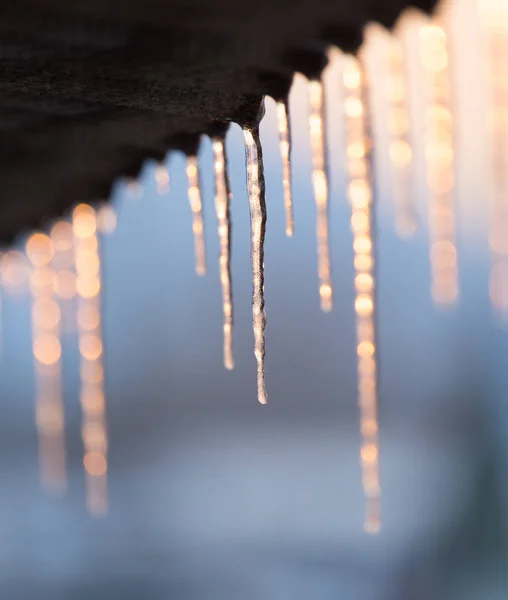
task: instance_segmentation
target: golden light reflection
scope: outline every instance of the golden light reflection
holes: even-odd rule
[[[50,237],[41,233],[35,233],[27,240],[26,253],[32,266],[32,272],[30,276],[30,287],[32,295],[32,340],[35,374],[36,398],[35,396],[36,423],[39,440],[39,453],[42,483],[47,490],[53,492],[63,492],[66,487],[66,470],[64,424],[64,412],[61,375],[61,361],[62,351],[60,337],[61,312],[54,291],[55,260],[57,252]]]
[[[197,156],[187,156],[187,162],[186,171],[188,182],[188,196],[192,213],[192,229],[194,237],[195,259],[195,271],[198,276],[202,276],[206,274],[206,254],[204,224],[202,198],[200,186],[199,166]]]
[[[52,259],[54,254],[54,250],[53,245],[49,237],[41,233],[36,233],[31,236],[27,242],[26,249],[27,256],[34,268],[40,268],[48,266]]]
[[[386,95],[388,103],[387,125],[389,137],[389,157],[392,164],[394,179],[395,226],[398,234],[402,237],[407,237],[413,234],[416,229],[416,216],[412,190],[412,148],[410,142],[410,120],[408,112],[408,88],[406,78],[403,46],[399,38],[391,36],[387,45],[388,61],[388,76],[386,82]]]
[[[333,289],[331,275],[329,239],[328,204],[329,191],[326,160],[326,126],[324,96],[324,87],[321,81],[313,80],[309,82],[309,104],[310,110],[309,125],[312,161],[312,178],[317,216],[316,232],[317,236],[318,270],[320,301],[321,309],[326,312],[331,311],[333,306]],[[348,110],[356,110],[351,105]]]
[[[282,162],[282,176],[286,225],[286,234],[289,238],[294,235],[294,220],[291,181],[291,134],[288,103],[287,101],[277,101],[276,105],[279,141],[279,145]]]
[[[233,326],[233,308],[231,274],[230,262],[231,250],[230,198],[231,198],[227,168],[224,138],[214,138],[212,143],[214,158],[215,192],[215,206],[218,223],[218,229],[220,252],[219,259],[220,277],[222,293],[223,315],[223,342],[224,364],[228,370],[234,369],[234,362],[232,346]]]
[[[351,225],[353,236],[355,279],[355,300],[357,347],[358,389],[358,400],[361,417],[361,432],[362,438],[361,457],[363,486],[366,500],[365,530],[371,533],[378,532],[381,526],[380,513],[380,493],[378,455],[377,384],[376,332],[374,317],[375,303],[374,243],[373,220],[373,198],[368,149],[370,145],[369,135],[368,108],[365,101],[366,89],[365,76],[360,61],[352,56],[346,56],[344,61],[343,80],[345,91],[345,101],[350,110],[346,110],[346,132],[349,182],[348,187],[348,198],[352,208]],[[356,148],[362,148],[363,152],[358,152]]]
[[[486,51],[486,69],[488,80],[488,92],[487,129],[491,151],[492,177],[490,212],[491,221],[489,239],[491,254],[491,264],[489,288],[492,305],[501,317],[508,320],[508,149],[508,3],[498,0],[480,0],[479,8]]]
[[[265,358],[265,333],[266,321],[264,291],[264,243],[266,231],[266,204],[262,152],[258,129],[250,129],[244,128],[244,133],[247,169],[247,184],[250,210],[251,228],[251,259],[253,282],[253,295],[252,304],[253,312],[254,352],[257,362],[257,391],[258,401],[262,404],[266,404],[268,400],[266,391],[264,362]]]
[[[429,192],[428,205],[428,216],[431,274],[431,291],[434,301],[440,305],[448,305],[454,303],[458,296],[458,281],[457,256],[455,245],[454,167],[453,128],[451,102],[451,86],[449,78],[447,36],[444,30],[437,24],[426,24],[419,28],[419,56],[422,69],[425,98],[424,129],[424,144],[427,180]]]
[[[77,318],[81,384],[80,397],[83,418],[82,429],[82,436],[84,447],[84,457],[83,462],[86,476],[87,498],[87,508],[93,514],[104,514],[108,508],[107,465],[108,446],[104,394],[104,379],[100,292],[101,288],[101,265],[97,235],[97,213],[90,205],[81,204],[74,209],[72,218],[74,235],[75,260],[77,275],[76,287],[78,296]]]

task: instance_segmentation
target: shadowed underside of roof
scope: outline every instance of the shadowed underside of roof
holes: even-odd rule
[[[408,2],[404,0],[261,0],[249,3],[236,0],[89,0],[83,3],[58,0],[7,0],[0,8],[0,243],[8,243],[19,233],[39,227],[70,209],[77,202],[91,202],[108,197],[113,182],[120,175],[135,176],[146,158],[163,159],[170,149],[192,152],[200,135],[214,133],[230,121],[245,125],[257,123],[262,96],[283,97],[288,91],[294,71],[317,77],[326,63],[326,48],[331,42],[346,50],[355,51],[361,42],[364,23],[375,20],[390,28]],[[416,0],[411,4],[429,12],[436,0]]]

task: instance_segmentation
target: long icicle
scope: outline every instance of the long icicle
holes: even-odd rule
[[[2,281],[1,268],[0,270],[0,357],[3,353],[3,288]],[[2,259],[4,253],[0,252],[0,265],[1,263],[1,257]]]
[[[233,324],[233,308],[231,274],[230,262],[231,252],[230,190],[225,149],[225,141],[223,137],[215,137],[212,142],[214,157],[215,195],[215,205],[218,224],[218,230],[220,250],[219,262],[222,293],[223,313],[224,320],[223,327],[223,342],[224,364],[225,368],[231,371],[234,367],[234,362],[232,346]]]
[[[454,178],[453,118],[451,104],[451,85],[449,77],[449,55],[447,45],[447,35],[443,28],[436,24],[423,25],[419,31],[420,57],[425,79],[426,100],[425,117],[425,153],[429,193],[428,208],[428,220],[430,243],[430,255],[432,286],[431,293],[436,305],[451,305],[458,299],[458,279],[455,223]]]
[[[98,243],[96,213],[92,207],[83,203],[73,210],[73,228],[77,281],[78,303],[77,316],[81,383],[80,398],[83,418],[82,433],[84,448],[84,456],[83,460],[86,477],[87,507],[91,514],[100,515],[107,512],[108,500],[107,474],[108,468],[108,442],[106,421],[100,292],[101,288],[101,264]]]
[[[490,210],[490,229],[489,242],[491,254],[490,280],[489,285],[491,302],[494,309],[503,321],[508,321],[508,170],[507,166],[508,148],[508,73],[506,69],[508,62],[508,7],[506,3],[495,0],[484,0],[479,7],[486,44],[486,61],[489,93],[487,130],[490,145],[492,169],[492,196]]]
[[[380,528],[380,492],[378,458],[377,377],[377,358],[375,320],[375,293],[373,207],[373,193],[371,179],[369,155],[370,144],[368,118],[368,108],[365,100],[366,92],[365,75],[360,61],[352,56],[346,56],[343,77],[345,92],[345,106],[348,149],[361,145],[364,150],[359,157],[352,158],[348,151],[348,196],[352,210],[351,221],[354,249],[356,330],[357,335],[358,397],[361,419],[361,432],[362,438],[361,457],[363,484],[366,501],[365,530],[370,533],[376,533]]]
[[[39,438],[39,451],[42,483],[47,490],[53,492],[64,492],[66,487],[66,474],[64,420],[61,373],[61,358],[62,352],[60,334],[61,311],[55,299],[54,286],[55,275],[54,266],[55,251],[51,240],[46,234],[36,233],[29,238],[26,248],[27,255],[32,265],[32,271],[30,279],[30,287],[32,295],[32,319],[33,347],[36,387],[36,421]]]
[[[294,234],[294,222],[291,179],[291,132],[289,114],[288,101],[281,101],[276,102],[278,125],[279,144],[282,163],[282,174],[284,201],[286,224],[286,235],[291,238]]]
[[[316,226],[317,232],[318,268],[320,303],[321,309],[325,312],[331,311],[333,304],[333,293],[330,262],[328,209],[328,183],[326,159],[326,126],[324,96],[324,87],[322,81],[312,79],[309,83],[309,99],[310,109],[309,122],[312,162],[312,178],[317,216],[317,222]]]
[[[194,237],[195,255],[195,271],[198,276],[202,276],[206,274],[206,254],[204,232],[204,223],[203,212],[198,160],[197,156],[192,155],[187,157],[186,171],[188,182],[188,195],[192,213],[192,228]]]
[[[409,237],[416,231],[416,212],[412,190],[412,148],[410,142],[410,121],[408,107],[408,88],[405,75],[404,48],[401,40],[394,36],[390,36],[387,46],[388,62],[388,73],[386,94],[388,102],[388,133],[390,137],[389,148],[389,156],[393,168],[394,186],[395,222],[396,231],[400,237]]]
[[[247,184],[250,210],[251,228],[251,256],[253,283],[253,312],[254,352],[257,362],[257,391],[258,401],[262,404],[266,404],[268,400],[266,391],[264,362],[265,356],[265,331],[266,321],[264,291],[264,242],[266,230],[266,220],[267,216],[265,194],[265,185],[261,144],[258,127],[243,129],[245,142],[247,173]]]

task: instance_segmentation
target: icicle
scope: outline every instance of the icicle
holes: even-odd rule
[[[223,329],[223,340],[224,364],[226,369],[230,370],[234,369],[234,361],[232,347],[233,323],[233,306],[230,261],[231,249],[230,245],[231,237],[230,210],[230,193],[224,138],[217,137],[213,139],[215,185],[215,205],[217,218],[220,249],[220,278],[222,290],[223,314],[224,318]]]
[[[74,242],[72,228],[70,223],[63,221],[59,221],[51,229],[50,237],[53,244],[55,254],[53,259],[54,269],[54,287],[55,293],[61,312],[61,329],[63,333],[73,333],[76,329],[76,307],[75,303],[76,293],[76,276],[74,270],[75,263],[74,250]]]
[[[374,316],[375,307],[374,235],[373,226],[373,195],[369,159],[370,140],[367,107],[364,97],[366,93],[365,78],[361,63],[352,56],[346,56],[343,77],[345,89],[345,101],[348,167],[349,178],[348,195],[352,210],[351,223],[353,234],[355,279],[355,301],[357,344],[358,378],[358,399],[361,417],[361,430],[362,438],[361,459],[363,475],[363,484],[366,502],[365,530],[372,534],[380,530],[380,492],[378,458],[377,373],[376,333]],[[361,153],[351,152],[351,148],[363,148]]]
[[[156,166],[155,173],[155,177],[157,188],[159,195],[167,195],[170,190],[170,176],[168,168],[166,167],[164,163],[160,163]]]
[[[397,233],[402,237],[412,236],[416,229],[416,213],[412,191],[412,149],[409,138],[410,128],[410,120],[408,112],[408,93],[404,69],[404,51],[401,41],[395,37],[390,37],[387,48],[388,54],[388,75],[386,83],[386,92],[388,103],[388,132],[390,137],[389,148],[389,156],[393,167],[394,177],[395,223]]]
[[[247,182],[251,223],[251,257],[253,281],[253,318],[254,340],[254,352],[257,362],[257,391],[258,399],[261,404],[266,404],[268,400],[266,392],[264,363],[265,353],[265,331],[266,321],[264,291],[264,242],[266,230],[266,221],[267,217],[265,195],[265,185],[261,142],[259,136],[259,131],[257,127],[252,129],[244,128],[247,174]]]
[[[32,265],[32,272],[30,278],[30,286],[32,297],[32,330],[36,388],[36,422],[39,438],[39,453],[41,469],[41,478],[45,488],[53,492],[63,492],[66,487],[65,449],[64,430],[64,413],[62,393],[61,372],[60,309],[54,297],[54,248],[51,239],[42,233],[35,233],[29,239],[26,246],[26,253]]]
[[[107,479],[107,460],[108,446],[105,411],[105,401],[100,292],[101,288],[101,265],[96,228],[96,212],[91,206],[81,204],[73,210],[73,226],[78,298],[77,316],[79,349],[81,359],[80,370],[81,385],[80,396],[83,417],[82,432],[84,447],[84,467],[86,475],[88,509],[93,514],[104,514],[107,510],[108,502]]]
[[[328,211],[328,185],[326,159],[326,126],[324,102],[324,89],[321,81],[313,80],[309,82],[309,94],[310,114],[309,121],[312,161],[312,178],[317,214],[317,236],[319,288],[321,309],[326,312],[331,311],[333,303],[333,295],[330,260]]]
[[[198,160],[197,156],[188,156],[186,170],[188,181],[188,196],[192,213],[192,228],[194,237],[195,257],[195,271],[198,276],[202,276],[206,274],[206,256],[204,232],[204,225],[202,201],[200,186],[200,182]]]
[[[102,234],[106,235],[110,235],[116,231],[118,219],[116,211],[114,207],[109,203],[104,203],[98,208],[97,213],[97,231]]]
[[[491,223],[489,239],[491,254],[490,285],[490,296],[493,307],[503,319],[508,319],[508,170],[507,166],[508,154],[508,74],[506,70],[508,63],[508,5],[498,0],[484,0],[480,6],[480,14],[487,45],[487,67],[489,98],[487,117],[487,128],[491,150],[492,176]]]
[[[291,182],[291,135],[289,114],[288,101],[279,101],[276,103],[277,111],[279,142],[280,151],[282,162],[282,175],[286,224],[286,235],[291,238],[294,234],[294,221]]]
[[[140,182],[135,178],[127,178],[126,183],[126,193],[129,198],[134,199],[138,199],[142,196],[143,192],[143,188]]]
[[[426,96],[425,121],[425,153],[427,173],[427,182],[429,190],[428,215],[432,288],[432,297],[437,304],[446,305],[454,303],[458,296],[457,255],[455,241],[455,212],[453,191],[454,187],[454,158],[450,83],[448,69],[447,37],[445,31],[436,24],[422,26],[419,33],[420,49],[420,58],[425,77],[424,82]]]
[[[2,286],[11,294],[17,295],[23,292],[30,275],[30,266],[25,255],[17,250],[10,250],[3,255],[1,260]]]
[[[1,269],[0,270],[0,356],[3,352],[3,285]],[[4,254],[0,251],[0,264]]]

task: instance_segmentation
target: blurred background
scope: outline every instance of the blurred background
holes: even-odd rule
[[[80,430],[79,359],[75,331],[63,332],[63,362],[67,458],[67,494],[56,497],[46,494],[39,483],[29,294],[2,294],[0,465],[3,483],[0,498],[0,596],[7,598],[71,598],[286,599],[496,599],[506,598],[508,563],[508,369],[508,334],[505,322],[492,310],[489,295],[488,193],[489,169],[484,124],[486,100],[479,82],[486,73],[470,37],[474,25],[465,3],[457,2],[453,47],[461,50],[453,75],[458,94],[455,106],[457,235],[460,292],[456,306],[438,309],[431,299],[425,175],[422,148],[421,93],[413,70],[411,108],[415,152],[411,189],[417,210],[418,228],[410,239],[398,238],[394,226],[394,184],[388,149],[380,58],[385,34],[373,30],[366,58],[371,74],[377,214],[379,401],[382,530],[376,537],[364,534],[355,340],[353,249],[345,187],[345,134],[341,107],[340,58],[326,70],[330,180],[330,238],[335,305],[330,314],[320,312],[316,259],[315,211],[311,181],[306,79],[297,75],[290,97],[293,143],[294,238],[286,238],[275,103],[268,98],[261,133],[264,151],[268,212],[266,247],[267,377],[268,407],[257,404],[251,313],[250,233],[242,130],[232,125],[227,137],[231,191],[235,369],[223,369],[221,300],[211,141],[203,138],[200,155],[208,270],[204,278],[196,278],[184,155],[169,156],[170,194],[158,194],[154,164],[146,164],[137,198],[119,181],[113,201],[118,211],[118,229],[102,240],[102,309],[109,448],[109,512],[99,519],[86,511]]]

